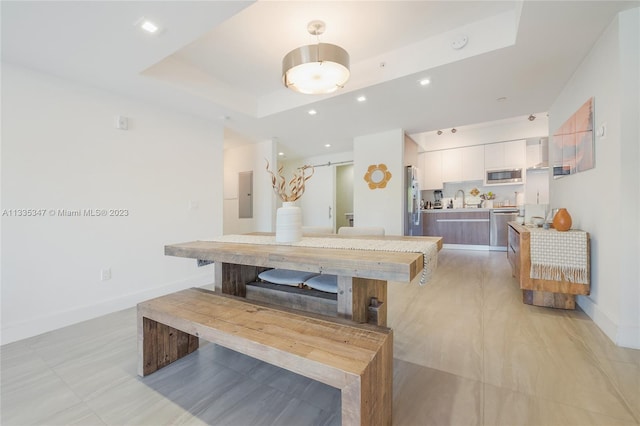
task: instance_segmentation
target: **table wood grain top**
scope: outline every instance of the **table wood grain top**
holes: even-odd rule
[[[423,269],[423,254],[414,252],[400,252],[301,247],[286,245],[272,245],[237,243],[226,243],[210,241],[194,241],[165,245],[165,255],[227,263],[289,269],[381,280],[411,282]],[[439,250],[442,246],[442,237],[425,237],[377,236],[356,238],[413,240],[420,239],[436,243]]]

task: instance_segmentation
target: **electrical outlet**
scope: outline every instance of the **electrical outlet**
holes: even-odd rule
[[[124,130],[128,130],[128,118],[124,116],[116,116],[115,121],[115,125],[117,129]]]
[[[111,279],[112,277],[111,269],[110,268],[106,268],[101,270],[100,277],[101,281],[106,281]]]

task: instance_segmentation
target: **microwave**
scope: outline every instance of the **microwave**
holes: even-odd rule
[[[523,183],[523,168],[515,168],[513,169],[503,169],[485,170],[485,185],[495,185],[514,184],[518,184]]]

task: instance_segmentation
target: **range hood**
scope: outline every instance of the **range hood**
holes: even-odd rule
[[[549,168],[548,160],[549,152],[548,138],[540,138],[536,147],[537,152],[538,160],[533,166],[529,166],[526,170],[545,170]]]

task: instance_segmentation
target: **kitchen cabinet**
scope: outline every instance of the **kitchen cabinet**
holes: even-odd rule
[[[540,157],[541,159],[541,150],[539,144],[535,144],[531,145],[526,145],[526,164],[527,170],[534,167],[541,162]]]
[[[526,140],[516,140],[518,141],[513,141],[489,144],[484,146],[484,166],[485,170],[497,169],[526,168]]]
[[[462,181],[462,151],[461,147],[456,149],[450,149],[442,151],[442,182],[458,182]]]
[[[514,222],[508,222],[508,244],[507,257],[512,269],[512,276],[515,277],[523,293],[523,303],[532,305],[565,309],[575,309],[575,294],[587,295],[590,293],[590,270],[587,269],[587,284],[578,283],[561,278],[552,280],[531,278],[531,230],[527,227]],[[586,255],[587,259],[587,268],[589,264],[590,250],[589,237],[587,233]],[[557,232],[552,230],[547,232]]]
[[[426,190],[443,189],[442,169],[442,151],[432,151],[428,152],[420,153],[419,164],[422,176],[421,189]]]
[[[485,180],[485,170],[490,169],[517,168],[525,168],[526,162],[526,140],[515,141],[442,150],[421,153],[419,157],[419,166],[423,174],[421,188],[426,190],[443,189],[443,182],[456,182]]]
[[[484,145],[476,145],[478,146],[473,146],[462,148],[462,160],[461,164],[462,172],[462,181],[484,180]]]
[[[422,212],[422,221],[423,229],[422,236],[438,236],[436,217],[437,219],[437,213],[427,212]]]
[[[423,214],[423,229],[424,235],[431,236],[439,236],[443,237],[443,243],[448,244],[481,245],[489,245],[490,233],[490,226],[489,211],[434,211],[432,210]]]
[[[520,276],[521,278],[520,269],[520,233],[510,226],[507,226],[508,230],[508,236],[507,257],[512,269],[512,276],[516,278],[520,285]]]
[[[483,180],[484,176],[484,147],[481,145],[468,147],[450,149],[439,151],[441,154],[441,178],[436,182],[457,182],[479,180]],[[436,181],[434,176],[434,183]]]

